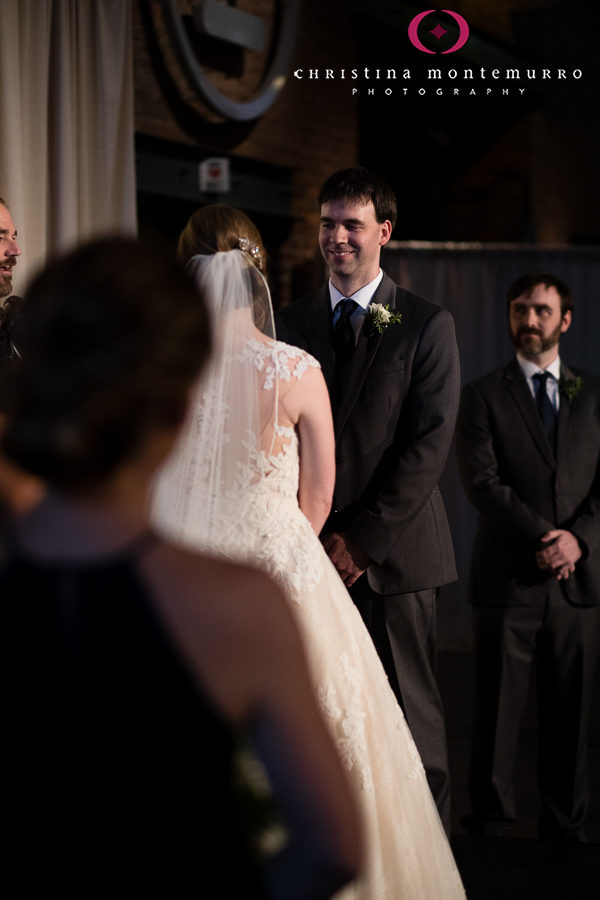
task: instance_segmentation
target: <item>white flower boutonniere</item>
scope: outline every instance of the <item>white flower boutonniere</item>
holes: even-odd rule
[[[390,311],[389,305],[384,305],[377,303],[371,303],[367,309],[370,327],[370,335],[377,333],[382,334],[385,329],[391,325],[400,324],[402,320],[402,314]]]

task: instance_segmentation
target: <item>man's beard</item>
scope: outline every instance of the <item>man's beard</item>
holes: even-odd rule
[[[515,334],[510,328],[510,336],[514,347],[518,351],[526,358],[534,358],[558,345],[560,339],[562,323],[561,323],[548,335],[544,338],[537,330],[524,327],[519,328]],[[535,335],[539,340],[534,344],[524,338],[528,335]]]
[[[11,295],[12,289],[12,273],[9,274],[5,273],[0,273],[0,305],[3,305],[5,299]]]

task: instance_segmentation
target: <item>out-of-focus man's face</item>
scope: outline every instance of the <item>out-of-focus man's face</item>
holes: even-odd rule
[[[571,312],[567,311],[562,315],[560,296],[554,286],[548,287],[542,283],[535,286],[529,294],[524,294],[511,301],[509,311],[509,323],[511,339],[516,349],[527,359],[535,361],[541,356],[559,345],[560,335],[567,330],[571,322]]]
[[[4,206],[0,204],[0,303],[12,293],[12,275],[13,269],[21,252],[17,239],[17,232],[8,209]]]

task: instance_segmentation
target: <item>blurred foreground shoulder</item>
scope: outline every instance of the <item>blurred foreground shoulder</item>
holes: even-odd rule
[[[279,900],[325,900],[359,873],[363,854],[362,835],[358,810],[349,782],[316,701],[299,628],[280,588],[265,574],[250,566],[189,553],[163,544],[149,557],[146,572],[157,593],[157,607],[190,669],[228,720],[249,727],[258,753],[268,771],[274,792],[294,839],[266,868],[270,897]],[[163,570],[153,576],[152,569]]]
[[[230,715],[243,717],[249,710],[255,693],[260,693],[263,679],[276,668],[284,668],[301,653],[298,631],[281,590],[268,575],[251,566],[189,551],[167,543],[160,543],[144,560],[144,569],[153,588],[158,611],[172,636],[204,683]]]

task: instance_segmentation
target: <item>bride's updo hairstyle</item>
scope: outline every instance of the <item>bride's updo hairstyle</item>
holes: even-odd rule
[[[17,464],[63,491],[74,492],[102,483],[123,463],[133,458],[154,428],[177,426],[185,415],[189,390],[210,351],[210,337],[206,306],[195,285],[176,261],[129,238],[117,237],[92,241],[49,265],[33,282],[25,295],[20,349],[22,360],[17,371],[12,405],[0,449]]]
[[[240,210],[225,204],[212,204],[202,207],[193,213],[180,236],[178,246],[178,257],[185,264],[193,256],[237,249],[241,249],[266,278],[266,253],[260,233],[251,220]]]

